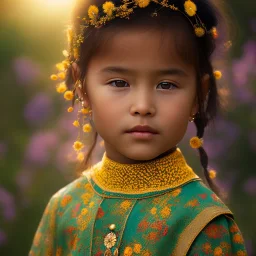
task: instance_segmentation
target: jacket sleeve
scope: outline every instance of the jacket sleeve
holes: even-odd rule
[[[247,256],[247,254],[242,234],[234,220],[230,217],[226,215],[220,215],[207,224],[203,230],[199,234],[194,241],[189,250],[188,256],[197,256],[201,255],[216,256],[228,255],[237,256]]]
[[[29,256],[52,256],[56,254],[55,251],[56,250],[55,246],[55,239],[56,221],[56,217],[58,206],[58,199],[57,192],[50,200],[47,205],[45,209],[42,217],[34,237],[31,249],[30,248]]]

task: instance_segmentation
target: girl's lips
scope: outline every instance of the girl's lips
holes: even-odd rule
[[[135,138],[140,139],[152,139],[156,134],[157,136],[157,134],[149,132],[140,132],[137,131],[133,132],[128,132],[128,134],[129,134]]]

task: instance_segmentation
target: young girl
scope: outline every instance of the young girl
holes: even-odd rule
[[[74,106],[81,106],[78,112],[78,119],[73,124],[86,134],[79,136],[73,147],[80,154],[84,146],[83,137],[92,134],[93,141],[84,160],[83,171],[80,177],[59,191],[50,199],[40,223],[29,255],[116,255],[157,255],[181,256],[188,255],[247,255],[242,235],[229,208],[219,199],[217,189],[207,168],[208,162],[207,155],[203,148],[203,138],[205,127],[215,118],[219,103],[216,81],[222,74],[212,68],[211,56],[214,51],[218,35],[217,26],[221,10],[209,0],[132,0],[118,0],[114,2],[97,0],[88,1],[80,0],[75,7],[72,27],[68,31],[69,50],[63,52],[67,59],[57,65],[59,73],[50,77],[54,80],[65,79],[57,88],[57,92],[65,92],[64,99],[73,101],[72,107],[68,107],[68,112],[74,111]],[[190,140],[190,145],[199,151],[200,159],[209,188],[187,163],[181,151],[177,146],[185,134],[189,121],[196,123],[197,135]],[[95,146],[98,133],[104,141],[105,151],[101,161],[92,166],[88,165],[91,154]]]

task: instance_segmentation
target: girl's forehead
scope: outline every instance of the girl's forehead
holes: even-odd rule
[[[123,30],[107,32],[103,40],[105,40],[100,46],[96,54],[92,59],[92,61],[97,61],[98,65],[100,63],[103,65],[107,63],[113,62],[125,65],[138,66],[143,65],[143,67],[151,69],[156,66],[180,66],[184,68],[190,68],[190,66],[179,53],[180,50],[179,35],[175,29],[166,31],[165,29],[142,27],[131,27]]]

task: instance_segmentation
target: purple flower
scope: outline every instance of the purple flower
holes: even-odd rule
[[[42,166],[48,163],[49,160],[52,152],[55,148],[57,146],[58,140],[57,134],[51,131],[47,131],[49,132],[40,132],[32,136],[30,142],[27,147],[25,154],[25,162],[27,163],[38,164]]]
[[[250,103],[255,101],[255,97],[253,93],[253,91],[250,87],[250,83],[252,80],[251,76],[255,75],[256,55],[255,56],[256,48],[256,42],[251,40],[246,43],[243,48],[243,55],[240,59],[236,60],[233,61],[232,70],[233,74],[234,94],[235,99],[242,103]]]
[[[238,137],[240,133],[240,129],[238,125],[229,121],[219,118],[216,121],[216,126],[212,134],[212,132],[207,130],[207,131],[204,137],[204,147],[210,158],[216,158],[221,155],[222,155],[231,147]]]
[[[256,195],[256,177],[252,177],[248,179],[244,184],[244,191],[248,194],[254,196]]]
[[[1,210],[2,208],[4,218],[8,221],[10,221],[14,219],[16,214],[15,213],[15,206],[14,197],[6,190],[2,187],[0,187],[0,205],[3,207],[0,207]]]
[[[13,63],[13,68],[16,74],[17,79],[20,84],[26,84],[34,82],[39,76],[41,72],[40,73],[40,69],[39,65],[27,57],[20,57],[16,59],[15,59]]]
[[[46,121],[50,114],[52,109],[52,101],[46,94],[42,93],[39,94],[38,94],[25,106],[24,115],[26,120],[31,124],[41,125],[44,121]]]
[[[21,190],[23,191],[32,183],[33,173],[29,168],[25,168],[23,169],[17,173],[16,178],[16,182]]]

